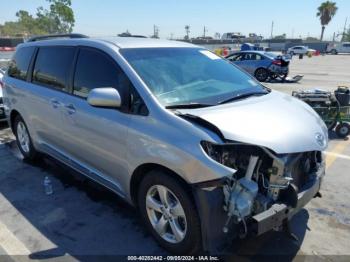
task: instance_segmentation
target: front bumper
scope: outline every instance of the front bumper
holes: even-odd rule
[[[221,252],[231,239],[238,238],[240,226],[241,225],[232,223],[229,233],[223,233],[223,228],[228,215],[223,209],[224,198],[221,185],[222,181],[218,181],[218,183],[215,187],[215,183],[206,183],[198,184],[193,186],[193,191],[201,222],[203,248],[210,253],[216,254]],[[316,173],[310,174],[310,180],[299,190],[297,202],[294,208],[282,203],[276,203],[269,209],[252,217],[247,224],[249,234],[257,236],[276,228],[282,226],[283,222],[290,219],[314,197],[320,189],[323,177],[325,174],[325,164],[321,163]]]

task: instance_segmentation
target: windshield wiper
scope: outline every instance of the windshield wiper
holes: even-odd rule
[[[213,104],[194,103],[190,103],[188,104],[177,104],[166,106],[166,109],[191,109],[207,107],[213,106]]]
[[[218,104],[223,104],[231,102],[237,100],[250,97],[251,96],[258,96],[267,94],[267,92],[250,92],[252,93],[247,93],[239,94],[235,95],[235,96],[225,100],[218,102]]]

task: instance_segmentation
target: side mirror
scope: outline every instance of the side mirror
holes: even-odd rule
[[[119,92],[114,88],[96,88],[91,90],[87,98],[87,102],[92,106],[97,107],[114,108],[118,108],[121,107],[121,98]]]

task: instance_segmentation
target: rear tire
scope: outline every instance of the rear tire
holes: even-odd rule
[[[331,54],[335,55],[339,54],[338,53],[336,49],[332,49],[331,52]]]
[[[347,123],[342,123],[337,126],[335,131],[336,131],[337,136],[341,138],[346,138],[350,133],[350,125]]]
[[[22,117],[19,115],[15,118],[13,126],[14,128],[14,132],[16,139],[17,145],[19,149],[23,156],[23,159],[33,161],[37,158],[39,154],[38,153],[35,149],[32,142],[27,126],[24,121]]]
[[[154,170],[147,174],[140,183],[138,197],[138,205],[143,221],[148,229],[161,246],[173,254],[196,254],[201,251],[202,241],[199,217],[189,192],[186,191],[185,186],[176,179],[169,175],[165,172],[160,170]]]
[[[263,68],[258,68],[255,72],[255,74],[254,74],[257,80],[261,82],[265,82],[268,79],[269,75],[269,71],[267,69]]]

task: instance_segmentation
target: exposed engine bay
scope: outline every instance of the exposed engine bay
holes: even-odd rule
[[[322,161],[322,153],[318,151],[278,155],[266,148],[247,144],[232,142],[222,145],[213,144],[209,142],[202,142],[202,147],[211,158],[220,163],[237,171],[228,179],[223,187],[224,199],[224,203],[223,207],[228,216],[222,232],[228,233],[231,223],[241,223],[243,226],[243,238],[247,231],[247,226],[246,221],[251,217],[267,210],[275,203],[283,203],[291,207],[296,207],[298,200],[298,192],[314,175]]]

